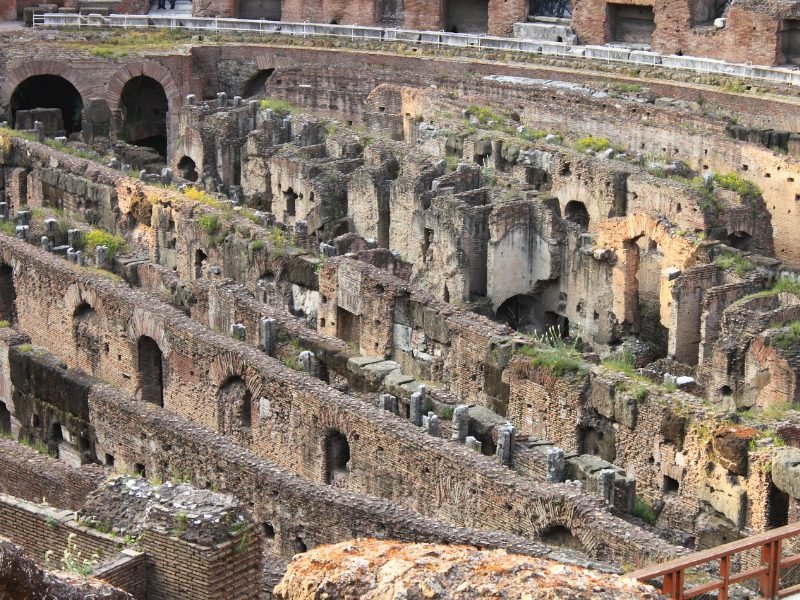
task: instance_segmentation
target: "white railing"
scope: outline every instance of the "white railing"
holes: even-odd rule
[[[398,41],[453,47],[466,47],[482,50],[502,50],[554,56],[636,64],[757,79],[800,86],[800,70],[733,63],[712,59],[687,56],[668,55],[608,46],[572,45],[564,43],[479,35],[357,26],[223,18],[209,18],[188,16],[110,15],[48,14],[34,16],[34,27],[102,27],[180,29],[219,33],[232,32],[272,35],[343,37],[353,40]]]

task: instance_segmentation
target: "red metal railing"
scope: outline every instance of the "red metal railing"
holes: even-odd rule
[[[800,583],[781,590],[781,570],[800,564],[800,555],[782,557],[782,541],[800,534],[800,522],[799,522],[679,558],[659,565],[655,565],[632,572],[628,576],[645,583],[663,576],[661,593],[675,600],[688,600],[709,592],[718,591],[718,600],[728,600],[730,585],[757,578],[761,597],[766,599],[783,598],[800,592]],[[708,564],[719,560],[719,580],[685,589],[685,572],[692,568]],[[760,548],[760,562],[759,566],[735,573],[731,573],[731,557],[745,551]]]

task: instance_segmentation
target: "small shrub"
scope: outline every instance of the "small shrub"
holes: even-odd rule
[[[176,515],[175,528],[173,533],[177,537],[181,533],[187,530],[188,526],[188,516],[186,512],[181,511]]]
[[[56,518],[49,514],[45,515],[45,521],[48,528],[52,531],[56,531],[59,529],[60,525],[59,521]]]
[[[271,99],[263,99],[260,103],[260,108],[263,110],[272,110],[275,115],[279,117],[283,117],[286,116],[292,112],[292,106],[287,102],[283,100],[269,98]]]
[[[453,155],[446,155],[444,160],[446,165],[447,172],[455,172],[460,161],[460,157]]]
[[[550,371],[557,377],[562,377],[572,374],[581,374],[585,369],[585,364],[580,354],[571,348],[567,347],[541,348],[535,348],[531,346],[524,346],[520,349],[520,353],[530,358],[530,366],[534,368],[542,368]]]
[[[624,373],[630,376],[635,374],[635,358],[629,349],[624,349],[624,350],[608,358],[602,362],[603,366],[612,370]]]
[[[608,139],[601,137],[587,136],[579,139],[575,144],[575,149],[581,152],[589,150],[593,152],[601,152],[611,147],[611,144]]]
[[[792,348],[797,347],[800,342],[800,321],[793,321],[782,328],[780,332],[768,338],[769,345],[785,350],[789,350]]]
[[[106,231],[99,229],[95,229],[84,235],[84,245],[92,255],[97,246],[108,246],[109,257],[112,257],[121,251],[127,250],[127,241],[121,236],[112,234]]]
[[[655,525],[658,518],[657,514],[651,506],[644,500],[637,495],[632,512],[633,515],[651,525]]]
[[[749,259],[744,256],[737,254],[728,253],[716,257],[714,261],[714,265],[726,271],[732,268],[739,277],[743,277],[749,272],[753,270],[755,266]]]
[[[0,222],[0,231],[5,234],[12,237],[16,236],[16,224],[11,221],[4,220]]]
[[[265,245],[263,241],[261,240],[256,240],[252,242],[251,241],[250,248],[253,252],[257,252],[263,249]]]
[[[646,386],[641,385],[637,387],[634,393],[635,399],[639,402],[643,402],[647,399],[649,392]]]
[[[501,115],[488,108],[474,105],[472,105],[467,108],[467,112],[478,120],[481,124],[485,125],[492,121],[499,123],[501,123],[506,119]]]
[[[723,189],[736,192],[742,199],[751,203],[761,197],[761,191],[756,185],[749,181],[744,179],[735,173],[721,174],[714,175],[714,183]]]
[[[522,131],[517,135],[521,138],[528,141],[534,141],[545,138],[548,134],[548,132],[543,130],[534,130],[527,127],[524,127]]]
[[[198,202],[202,204],[217,208],[221,208],[221,202],[209,194],[193,186],[190,186],[183,191],[183,194],[187,199]]]
[[[0,329],[9,328],[11,325],[9,321],[5,320],[0,320]]]
[[[220,226],[219,217],[216,215],[202,215],[199,219],[199,224],[202,229],[209,235],[213,235],[219,230]]]

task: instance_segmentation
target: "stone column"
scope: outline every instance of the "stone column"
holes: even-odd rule
[[[564,451],[560,448],[553,446],[547,450],[546,454],[547,464],[547,482],[552,483],[559,483],[564,481],[565,459]]]
[[[304,371],[315,377],[319,377],[319,362],[316,356],[311,351],[303,351],[298,355],[298,359]]]
[[[422,426],[423,412],[424,401],[423,400],[423,394],[419,392],[416,392],[411,395],[409,407],[410,407],[410,419],[413,424],[417,426]]]
[[[399,408],[398,403],[396,397],[390,394],[381,394],[380,399],[381,407],[385,410],[394,414],[399,414]]]
[[[239,323],[235,323],[231,325],[231,329],[230,333],[232,338],[244,342],[246,339],[246,329],[244,325]]]
[[[612,469],[602,469],[597,476],[597,491],[599,496],[609,504],[613,505],[614,499],[614,484],[616,472]]]
[[[261,337],[265,352],[270,356],[274,356],[275,345],[277,338],[277,323],[275,319],[269,318],[262,318],[260,323],[261,329]]]
[[[507,424],[499,428],[498,433],[498,438],[496,451],[496,455],[502,464],[510,467],[512,463],[512,455],[515,436],[515,429],[511,424]]]
[[[423,421],[422,425],[425,430],[431,435],[435,437],[440,437],[440,424],[438,416],[434,412],[430,411],[427,415],[423,416]]]
[[[455,441],[464,442],[468,434],[469,418],[468,409],[468,405],[459,405],[454,409],[452,421],[452,432],[451,439]]]

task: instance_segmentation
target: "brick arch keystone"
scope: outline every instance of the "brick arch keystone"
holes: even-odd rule
[[[64,305],[67,313],[71,318],[79,306],[83,304],[87,304],[94,310],[101,322],[105,322],[106,318],[105,309],[102,302],[98,299],[96,291],[94,288],[79,282],[71,285],[67,290],[64,296]]]
[[[243,381],[253,397],[257,399],[267,395],[266,386],[263,376],[258,369],[254,367],[240,354],[232,352],[220,352],[214,357],[210,371],[211,378],[218,391],[232,378],[238,377]]]
[[[31,77],[42,75],[51,75],[60,77],[66,80],[76,88],[85,104],[90,97],[95,96],[95,86],[82,74],[76,71],[64,62],[52,60],[38,60],[25,63],[10,70],[0,96],[4,105],[10,103],[12,94],[22,82]]]
[[[183,100],[181,92],[170,71],[158,63],[150,61],[131,63],[120,68],[111,78],[107,86],[104,97],[112,113],[119,109],[122,91],[126,83],[135,77],[142,76],[150,77],[160,83],[166,95],[168,103],[168,109],[171,115],[175,115],[182,105]]]

